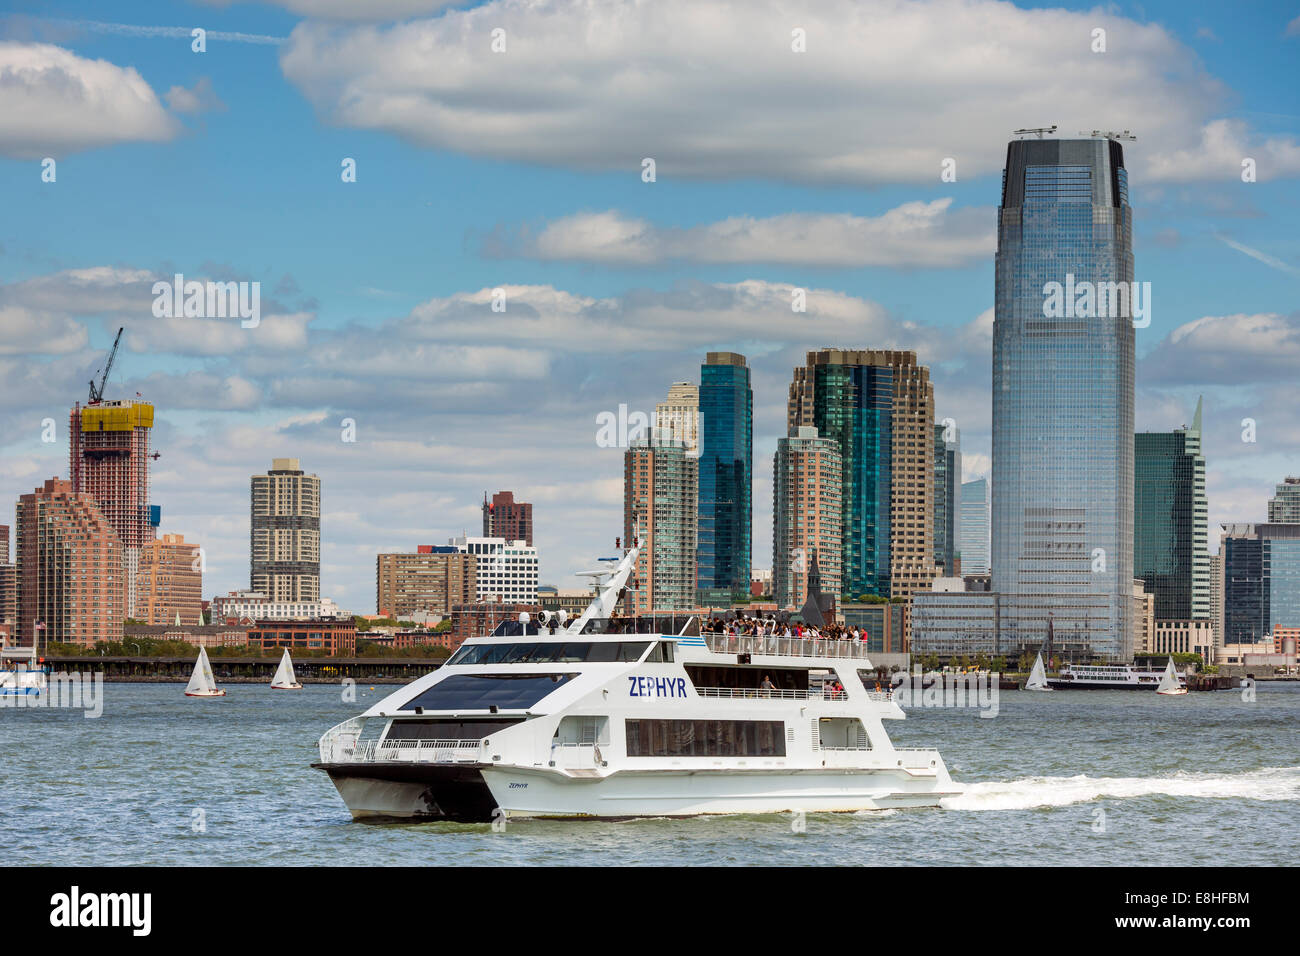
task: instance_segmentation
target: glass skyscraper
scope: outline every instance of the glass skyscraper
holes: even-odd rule
[[[961,476],[962,471],[959,432],[954,426],[951,431],[951,440],[946,440],[945,435],[949,433],[949,427],[942,423],[934,425],[934,480],[935,486],[934,509],[934,559],[941,576],[955,576],[957,572],[956,562],[959,552],[959,520]]]
[[[1027,139],[1009,142],[999,219],[993,340],[992,491],[992,589],[1004,599],[1001,630],[1012,645],[1036,646],[1045,638],[1050,614],[1056,646],[1070,655],[1126,659],[1133,653],[1133,510],[1134,330],[1129,308],[1112,315],[1092,316],[1072,304],[1060,314],[1048,308],[1049,282],[1072,291],[1084,283],[1129,283],[1134,279],[1131,212],[1121,144],[1107,138],[1076,140]]]
[[[698,394],[700,451],[698,487],[698,555],[697,586],[702,602],[711,603],[749,594],[752,550],[752,443],[753,403],[749,369],[743,355],[727,352],[709,352],[701,369],[701,380]]]
[[[823,436],[837,440],[841,447],[843,463],[842,500],[843,509],[841,586],[845,594],[889,595],[890,560],[891,480],[892,370],[889,366],[817,365],[815,371],[814,422]]]
[[[990,517],[989,481],[981,478],[961,484],[960,538],[959,549],[963,574],[989,574]]]
[[[1223,599],[1224,639],[1226,643],[1272,642],[1275,627],[1300,627],[1300,524],[1279,523],[1225,525],[1220,553],[1223,557]]]
[[[916,353],[908,351],[827,349],[808,353],[806,366],[796,367],[788,398],[787,425],[791,433],[799,426],[815,426],[820,436],[838,441],[842,456],[842,530],[841,594],[847,601],[866,595],[904,598],[930,586],[934,576],[934,394],[928,368],[918,363]]]
[[[1134,546],[1134,577],[1142,579],[1154,598],[1155,620],[1202,620],[1210,618],[1210,559],[1207,548],[1208,512],[1204,459],[1201,446],[1201,404],[1199,399],[1192,426],[1165,433],[1139,433],[1135,435]]]

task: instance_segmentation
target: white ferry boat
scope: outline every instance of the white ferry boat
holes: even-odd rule
[[[906,716],[886,693],[869,691],[863,677],[875,684],[874,670],[860,642],[701,634],[694,618],[677,634],[615,633],[610,618],[637,558],[632,547],[580,617],[505,622],[492,636],[467,640],[441,668],[397,690],[360,715],[333,728],[319,739],[319,768],[328,774],[354,818],[420,818],[482,821],[521,817],[622,819],[647,816],[856,810],[935,806],[958,791],[936,749],[894,748],[881,722]]]
[[[0,697],[37,697],[47,690],[50,665],[39,662],[35,648],[15,647],[4,647],[0,652]]]
[[[1113,665],[1092,665],[1066,664],[1061,667],[1058,676],[1046,678],[1048,686],[1054,689],[1103,690],[1146,690],[1155,691],[1160,685],[1165,671],[1140,668],[1133,664]],[[1179,685],[1185,688],[1187,682],[1179,675]]]

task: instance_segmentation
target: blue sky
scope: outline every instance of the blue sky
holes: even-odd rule
[[[647,409],[715,347],[749,353],[756,369],[755,565],[766,566],[770,547],[770,454],[781,431],[789,368],[807,347],[911,347],[935,370],[937,411],[962,427],[968,478],[987,470],[992,238],[1004,144],[1017,125],[1133,129],[1128,145],[1138,277],[1154,287],[1153,325],[1139,333],[1138,427],[1177,427],[1204,391],[1212,522],[1261,519],[1271,484],[1300,469],[1300,430],[1292,420],[1297,339],[1300,3],[1215,4],[781,3],[440,4],[434,0],[373,0],[374,19],[337,19],[342,0],[259,3],[7,3],[0,25],[0,383],[0,497],[9,500],[66,467],[66,442],[40,442],[43,417],[63,423],[120,324],[129,330],[109,392],[142,392],[159,406],[154,493],[167,529],[199,540],[208,551],[208,595],[247,585],[247,476],[276,456],[295,455],[325,480],[324,591],[360,612],[373,608],[375,551],[408,549],[474,528],[481,493],[510,487],[535,505],[544,580],[564,586],[621,531],[621,455],[594,445],[595,415],[620,404]],[[216,322],[159,328],[147,288],[178,270],[190,277],[261,281],[265,326],[242,338]],[[808,315],[783,311],[791,285],[814,290]],[[483,297],[494,287],[510,288],[511,310],[494,319]],[[1242,183],[1238,166],[1246,155],[1258,161],[1258,182]],[[1240,420],[1258,419],[1259,442],[1240,442]],[[956,158],[958,181],[940,182],[939,160]],[[358,442],[339,442],[342,418],[357,420]],[[807,29],[807,53],[790,51],[791,28]],[[208,30],[207,52],[191,51],[190,28]],[[357,160],[357,183],[340,182],[342,158]],[[57,182],[41,182],[41,158],[57,160]],[[506,29],[506,52],[489,51],[493,27]],[[1092,28],[1106,29],[1107,51],[1089,50]],[[644,156],[659,164],[655,183],[640,178]]]

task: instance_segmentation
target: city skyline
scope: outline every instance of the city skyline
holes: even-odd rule
[[[1110,29],[1110,51],[1073,53],[1054,34],[1044,53],[1052,68],[1114,94],[1102,56],[1153,80],[1113,117],[1055,87],[1005,108],[995,87],[957,76],[961,107],[981,119],[947,133],[942,124],[953,91],[919,83],[912,109],[926,153],[900,161],[860,141],[833,140],[824,148],[862,161],[828,177],[803,153],[751,143],[752,161],[714,156],[692,168],[671,129],[630,140],[626,156],[545,155],[514,142],[408,141],[399,121],[369,130],[328,100],[328,88],[352,69],[391,96],[367,64],[340,59],[328,77],[302,71],[300,51],[332,42],[318,26],[277,10],[195,8],[211,27],[290,38],[278,46],[216,41],[202,59],[183,42],[7,19],[6,40],[39,58],[63,49],[70,76],[100,57],[119,72],[134,67],[156,109],[157,127],[123,124],[111,136],[92,121],[58,155],[58,181],[45,184],[16,109],[4,110],[1,174],[11,201],[0,261],[0,367],[7,385],[0,420],[0,495],[10,504],[54,476],[67,479],[67,411],[104,360],[118,325],[128,330],[105,397],[155,405],[149,499],[163,508],[158,533],[178,533],[206,549],[205,597],[247,587],[247,479],[274,457],[296,457],[323,482],[321,593],[358,612],[371,607],[376,553],[407,550],[477,529],[483,488],[509,488],[536,507],[542,582],[565,587],[622,533],[622,450],[597,446],[597,416],[623,406],[651,414],[670,382],[694,379],[709,350],[746,354],[754,388],[753,567],[771,568],[771,458],[783,429],[788,376],[807,351],[828,348],[913,350],[935,378],[935,419],[953,418],[962,435],[965,481],[988,473],[993,211],[1004,144],[1015,127],[1058,121],[1063,138],[1100,123],[1132,128],[1140,271],[1154,285],[1154,321],[1138,334],[1136,431],[1172,431],[1202,390],[1210,524],[1264,522],[1272,487],[1299,469],[1300,434],[1281,416],[1300,318],[1292,309],[1299,249],[1288,233],[1300,164],[1281,71],[1297,42],[1283,16],[1251,12],[1199,21],[1170,3],[1149,8],[1163,26],[1068,8],[1063,20],[1087,35],[1095,18]],[[152,285],[175,274],[263,283],[261,324],[152,317]],[[247,157],[205,158],[213,142],[245,136],[271,112],[290,118]],[[856,82],[819,59],[815,19],[806,66],[842,94],[834,104],[858,102]],[[980,3],[1013,35],[1040,36],[1038,13]],[[169,192],[186,214],[183,228],[133,212]],[[1018,49],[1010,53],[1028,88],[1048,68]],[[1206,74],[1153,77],[1185,59],[1199,59]],[[1247,26],[1275,39],[1246,49],[1232,38]],[[157,11],[127,3],[115,15],[143,25]],[[1241,156],[1259,160],[1259,182],[1240,181]],[[473,11],[447,11],[436,24],[478,23]],[[883,115],[882,147],[900,150],[898,134]],[[340,161],[356,159],[357,183],[340,182]],[[807,289],[808,312],[791,313],[792,290]],[[1207,84],[1244,100],[1234,108],[1207,94]],[[642,158],[658,159],[657,182],[642,181]],[[176,168],[198,170],[197,184],[179,189]],[[940,180],[941,160],[957,159],[957,181]],[[287,244],[280,223],[317,240]],[[251,229],[229,209],[259,207]],[[1245,418],[1259,424],[1256,442],[1241,441]],[[494,288],[506,290],[506,312],[491,311]],[[385,29],[381,42],[399,47],[405,35]],[[44,419],[55,420],[55,441],[42,441]],[[729,39],[711,53],[726,62]]]

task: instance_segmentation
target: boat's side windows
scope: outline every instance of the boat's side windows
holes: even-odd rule
[[[663,662],[674,662],[674,649],[673,642],[667,641],[659,642]]]
[[[661,650],[662,646],[662,642],[656,642],[652,647],[649,653],[645,659],[646,663],[655,663],[662,662],[663,658]]]

